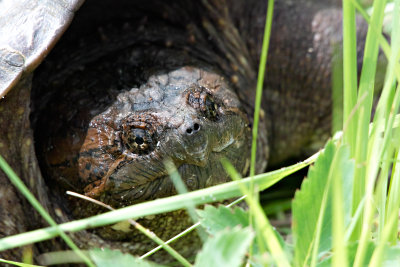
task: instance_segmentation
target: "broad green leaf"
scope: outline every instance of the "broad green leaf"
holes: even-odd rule
[[[332,210],[326,210],[326,215],[332,218],[333,252],[335,253],[333,260],[334,265],[345,267],[347,266],[346,234],[346,226],[350,225],[352,210],[352,199],[354,176],[354,161],[349,159],[350,155],[350,150],[348,146],[340,145],[335,155],[329,171],[329,182],[331,185],[330,193],[328,195],[328,202],[332,201]],[[315,256],[314,262],[316,262],[316,258]]]
[[[131,266],[140,267],[159,267],[164,266],[155,263],[143,260],[137,257],[135,257],[129,254],[125,254],[118,250],[114,250],[106,249],[103,250],[99,249],[94,249],[88,252],[91,258],[95,263],[97,267],[108,267],[112,266],[125,267],[133,267]]]
[[[330,165],[334,155],[335,147],[332,143],[328,143],[323,153],[317,158],[315,165],[310,167],[308,177],[303,182],[300,191],[296,192],[292,205],[292,212],[293,218],[292,224],[295,252],[295,266],[303,266],[308,257],[309,261],[313,242],[314,240],[324,192],[326,188]],[[331,221],[327,217],[323,223],[322,233],[320,247],[325,250],[330,247],[331,228]],[[327,208],[330,207],[327,202]]]
[[[227,228],[232,229],[237,226],[241,226],[243,228],[249,226],[249,218],[248,211],[246,211],[240,207],[236,207],[233,209],[228,208],[225,206],[221,205],[217,207],[211,205],[207,205],[203,210],[197,210],[202,225],[206,230],[209,234],[214,235],[220,231],[222,231]],[[279,242],[284,249],[284,250],[288,252],[287,255],[292,255],[292,248],[287,245],[282,237],[279,232],[273,229],[276,236]],[[259,254],[258,246],[256,242],[254,242],[253,247],[253,256]]]
[[[211,205],[206,205],[203,210],[197,210],[197,212],[200,217],[200,221],[202,225],[207,231],[208,233],[213,235],[222,230],[226,228],[233,228],[240,225],[243,228],[249,226],[249,220],[248,213],[240,207],[236,207],[233,209],[228,208],[222,205],[215,207]]]
[[[226,229],[222,231],[218,232],[212,237],[207,240],[203,247],[201,252],[197,254],[195,266],[200,267],[206,266],[211,267],[229,266],[230,267],[241,266],[244,256],[254,236],[254,235],[250,228],[243,228],[236,227],[232,229]]]
[[[321,256],[330,251],[332,247],[332,196],[328,187],[328,178],[332,167],[333,179],[337,178],[340,174],[343,182],[342,186],[344,215],[343,213],[346,226],[350,221],[350,217],[352,186],[352,177],[354,173],[354,164],[349,158],[349,149],[342,145],[338,151],[331,140],[327,144],[324,151],[317,159],[315,165],[310,167],[308,174],[308,178],[304,180],[300,191],[296,192],[292,205],[293,222],[292,224],[295,254],[295,266],[308,266],[310,260],[314,243],[319,241],[318,246],[318,255]],[[339,153],[335,166],[332,165],[335,153]],[[320,216],[322,216],[322,222],[318,222]]]

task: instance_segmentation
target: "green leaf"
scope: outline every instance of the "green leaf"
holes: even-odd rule
[[[244,228],[249,226],[249,216],[247,211],[240,207],[231,208],[221,205],[217,207],[210,205],[206,205],[203,210],[197,210],[198,216],[199,214],[201,224],[206,230],[209,234],[214,235],[223,230],[228,229],[232,229],[238,226]],[[287,253],[288,256],[293,254],[290,247],[289,248],[280,234],[276,229],[273,229],[274,232],[278,241],[282,247]],[[258,255],[262,258],[259,251],[258,244],[254,241],[253,248],[253,257]],[[252,264],[254,265],[254,261]],[[262,263],[259,264],[263,265]]]
[[[137,257],[135,257],[129,254],[125,254],[118,250],[102,249],[94,249],[89,251],[90,256],[95,263],[97,267],[108,267],[110,266],[129,267],[133,266],[138,267],[159,267],[164,266],[155,263],[143,260]]]
[[[243,260],[243,258],[254,236],[254,235],[250,228],[243,229],[236,227],[232,229],[226,229],[222,231],[216,233],[214,237],[209,238],[203,247],[202,251],[197,255],[196,260],[195,266],[201,267],[205,266],[210,267],[230,266],[231,267],[240,266]]]
[[[202,226],[206,229],[208,233],[213,235],[222,230],[229,227],[231,229],[239,225],[243,228],[249,226],[249,220],[248,213],[240,207],[236,207],[233,209],[228,208],[220,204],[217,208],[211,205],[206,205],[203,210],[197,210],[198,215],[199,215]]]
[[[328,143],[323,154],[320,155],[316,161],[315,165],[310,167],[308,177],[303,182],[300,191],[296,192],[292,205],[293,220],[292,224],[295,252],[295,262],[297,266],[303,266],[306,261],[310,259],[309,254],[310,256],[317,225],[318,219],[320,212],[323,196],[326,187],[329,170],[335,151],[335,147],[332,143]],[[320,237],[322,241],[320,245],[321,249],[326,249],[330,246],[325,241],[331,242],[327,239],[331,236],[331,221],[327,218],[323,224],[323,237]]]
[[[328,178],[331,172],[332,179],[337,179],[339,174],[341,176],[343,197],[343,217],[346,226],[350,221],[352,186],[354,171],[354,164],[349,158],[349,150],[347,146],[342,146],[337,150],[333,142],[331,141],[327,143],[324,151],[317,159],[315,165],[310,167],[308,174],[308,178],[304,180],[300,191],[296,192],[295,198],[292,204],[293,221],[292,225],[295,251],[295,266],[308,266],[310,261],[314,242],[318,247],[318,255],[323,256],[332,249],[332,195],[329,189]],[[336,152],[338,157],[332,166]]]

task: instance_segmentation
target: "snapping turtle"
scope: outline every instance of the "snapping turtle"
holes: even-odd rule
[[[60,222],[100,213],[102,209],[86,202],[65,197],[65,190],[76,191],[101,200],[116,208],[176,193],[164,167],[164,160],[170,160],[175,164],[188,188],[193,190],[229,181],[219,162],[220,158],[227,157],[244,176],[248,172],[255,82],[261,48],[267,1],[238,1],[216,0],[167,2],[154,0],[114,1],[87,1],[77,13],[71,26],[40,67],[36,69],[68,26],[83,1],[64,1],[1,1],[0,6],[0,90],[5,98],[0,101],[0,152],[50,213]],[[319,147],[330,134],[331,94],[331,71],[333,47],[341,43],[341,11],[329,1],[276,1],[261,116],[257,169],[262,172],[268,164],[274,166],[288,159],[309,153]],[[7,236],[39,227],[45,224],[10,183],[4,174],[0,172],[0,236]],[[153,248],[152,241],[132,230],[110,226],[71,235],[81,247],[96,246],[111,247],[138,254]],[[191,223],[182,210],[142,219],[142,223],[162,238],[167,239],[186,228]],[[197,237],[194,233],[176,245],[185,256],[193,253]],[[53,241],[34,245],[35,254],[64,247],[60,242]],[[2,251],[2,257],[19,259],[21,250]],[[358,31],[362,41],[366,32],[366,24],[360,21]]]

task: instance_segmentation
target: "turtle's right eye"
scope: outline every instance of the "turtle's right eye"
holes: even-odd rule
[[[204,98],[203,102],[204,102],[203,106],[202,104],[203,112],[207,118],[213,120],[217,120],[218,118],[218,107],[214,100],[213,99],[208,93]]]
[[[144,129],[138,128],[130,128],[132,129],[125,130],[122,134],[122,139],[123,143],[127,150],[135,154],[140,154],[138,155],[150,153],[149,152],[153,149],[153,142],[152,137],[149,132]]]
[[[188,104],[192,106],[194,108],[200,111],[203,116],[208,119],[213,121],[217,121],[219,118],[218,109],[219,107],[217,103],[214,99],[211,93],[205,88],[201,86],[193,89],[188,93],[187,100]]]

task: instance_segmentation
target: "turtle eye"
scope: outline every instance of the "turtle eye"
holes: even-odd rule
[[[213,121],[217,121],[219,119],[219,115],[218,110],[219,106],[214,99],[212,95],[212,94],[209,93],[207,89],[203,87],[198,87],[200,88],[194,87],[196,88],[191,89],[187,95],[187,103],[194,108],[201,112],[201,115],[206,118]]]
[[[218,113],[217,111],[218,107],[214,100],[213,99],[209,94],[207,94],[204,99],[203,107],[203,111],[206,117],[212,120],[217,120],[218,118]]]
[[[145,154],[151,151],[153,147],[153,143],[152,138],[148,131],[138,128],[131,128],[131,129],[124,131],[122,135],[122,140],[124,144],[125,147],[131,152],[135,154]]]

